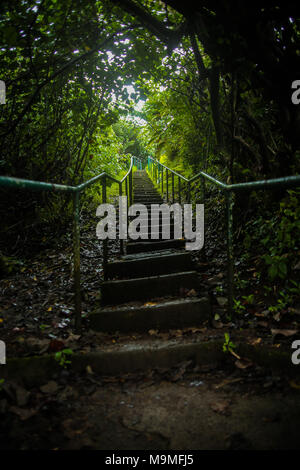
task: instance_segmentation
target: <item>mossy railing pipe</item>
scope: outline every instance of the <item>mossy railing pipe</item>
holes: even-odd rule
[[[172,176],[172,198],[174,203],[174,175],[178,176],[178,198],[181,203],[181,189],[180,180],[187,184],[187,202],[190,202],[191,184],[200,179],[204,185],[204,181],[206,180],[213,184],[225,193],[226,209],[227,264],[228,313],[233,316],[234,290],[234,258],[233,235],[233,217],[234,195],[240,191],[265,190],[273,189],[277,187],[288,188],[300,186],[300,175],[290,176],[265,180],[261,180],[249,182],[233,184],[226,184],[222,182],[202,171],[201,171],[191,178],[187,178],[157,161],[151,157],[148,157],[148,171],[154,180],[156,172],[153,167],[162,168],[162,181],[163,179],[163,169],[166,169],[166,185],[168,189],[168,173],[171,172]],[[166,198],[169,203],[169,195],[167,189]],[[163,180],[161,186],[163,189]]]
[[[74,290],[75,324],[75,330],[80,332],[81,326],[81,289],[80,266],[80,193],[97,182],[100,182],[102,186],[102,203],[105,203],[107,199],[107,179],[119,185],[119,195],[122,195],[122,184],[126,183],[126,193],[131,205],[132,201],[132,173],[134,165],[141,166],[140,160],[135,157],[131,157],[129,169],[123,178],[119,180],[104,172],[99,174],[85,182],[75,186],[56,184],[38,181],[17,178],[5,176],[0,176],[0,187],[11,189],[16,189],[32,191],[40,191],[55,192],[71,194],[73,201],[73,268]],[[103,240],[103,275],[106,280],[106,270],[108,254],[107,245],[107,240]],[[123,252],[123,241],[120,245],[120,251]]]

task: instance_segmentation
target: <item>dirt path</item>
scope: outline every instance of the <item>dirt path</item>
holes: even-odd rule
[[[299,429],[300,417],[299,384],[286,377],[274,375],[266,369],[256,366],[244,370],[235,368],[230,359],[227,366],[221,369],[212,365],[200,368],[187,363],[181,364],[171,370],[151,370],[138,374],[129,374],[118,377],[97,376],[88,369],[86,374],[78,375],[64,369],[46,383],[27,390],[11,382],[4,386],[1,394],[0,449],[63,449],[128,450],[162,450],[273,449],[298,449],[300,445]]]

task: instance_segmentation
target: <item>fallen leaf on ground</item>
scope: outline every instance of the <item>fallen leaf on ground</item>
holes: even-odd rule
[[[171,379],[172,381],[176,381],[182,378],[185,373],[188,366],[191,365],[192,361],[193,360],[187,360],[189,361],[185,361],[177,366],[179,366],[179,368],[172,377]]]
[[[262,342],[262,338],[259,337],[259,338],[254,339],[250,340],[250,344],[255,346],[256,345],[260,344]]]
[[[256,323],[258,324],[256,325],[261,326],[265,328],[269,328],[267,327],[269,326],[267,322],[261,321],[260,321]]]
[[[300,309],[292,308],[294,307],[289,307],[288,310],[289,313],[300,315]]]
[[[67,344],[73,341],[78,341],[81,336],[82,335],[78,335],[71,333],[70,334],[66,340],[64,340],[65,342],[65,344]]]
[[[148,330],[148,332],[151,336],[156,335],[158,334],[158,330],[153,329],[149,329],[151,330]]]
[[[291,388],[300,390],[300,383],[293,380],[290,380],[289,384],[291,387]]]
[[[227,385],[234,383],[239,382],[243,380],[242,378],[236,378],[234,379],[225,379],[219,384],[215,386],[215,389],[219,389]]]
[[[230,404],[228,401],[219,401],[221,402],[217,402],[210,404],[211,409],[216,412],[222,414],[224,414],[227,410]]]
[[[298,330],[280,329],[271,329],[271,331],[272,335],[276,336],[278,335],[282,335],[286,337],[289,337],[294,335],[298,333]]]
[[[16,406],[11,406],[8,410],[14,413],[23,421],[24,421],[30,418],[35,415],[36,415],[39,410],[38,409],[20,408]]]
[[[278,313],[273,315],[273,319],[277,322],[279,322],[281,318],[281,314],[279,311]]]
[[[196,296],[197,294],[198,293],[194,290],[196,289],[191,289],[186,295],[189,297]]]
[[[253,364],[249,359],[245,358],[243,359],[242,359],[235,361],[235,366],[239,368],[240,369],[245,369],[249,367],[253,366]]]
[[[40,389],[43,393],[48,394],[53,394],[57,392],[59,387],[57,383],[54,381],[49,381],[48,383],[40,387]]]
[[[201,328],[194,327],[190,328],[187,328],[187,332],[188,331],[192,333],[199,333],[197,332],[203,333],[207,331],[207,328],[205,327]]]
[[[220,329],[224,327],[224,325],[222,321],[218,321],[214,319],[212,321],[212,326],[217,329]]]

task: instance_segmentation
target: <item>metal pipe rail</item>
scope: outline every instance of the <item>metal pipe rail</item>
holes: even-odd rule
[[[0,176],[0,187],[11,189],[19,189],[24,190],[56,192],[71,194],[73,199],[73,266],[74,288],[75,320],[75,330],[78,331],[81,329],[81,291],[80,268],[80,225],[79,221],[80,203],[80,193],[100,180],[102,187],[102,203],[107,202],[107,179],[119,185],[119,195],[122,195],[122,186],[124,182],[130,205],[132,202],[132,176],[133,166],[136,165],[141,168],[141,161],[135,157],[131,157],[129,170],[121,180],[116,179],[109,174],[104,172],[92,178],[87,181],[76,186],[56,184],[4,176]],[[107,245],[107,240],[103,240],[103,275],[106,280],[106,270],[108,254]],[[123,254],[123,240],[120,240],[120,250]]]
[[[159,168],[162,174],[161,181],[161,191],[164,192],[163,187],[163,171],[166,170],[166,194],[167,202],[169,202],[168,173],[171,172],[172,176],[172,201],[175,202],[174,193],[174,175],[178,176],[179,190],[178,195],[179,203],[181,203],[181,193],[180,180],[183,180],[187,185],[187,202],[190,202],[191,184],[200,179],[202,180],[203,188],[203,192],[205,195],[205,180],[219,187],[225,194],[226,201],[227,243],[227,277],[228,299],[228,310],[231,315],[233,314],[234,286],[234,260],[233,237],[233,217],[234,193],[241,191],[249,191],[255,189],[264,189],[268,190],[278,186],[284,188],[300,186],[300,175],[291,176],[266,180],[262,180],[233,184],[226,184],[218,180],[202,171],[189,179],[169,168],[151,157],[148,157],[148,169],[152,176],[152,178],[157,180]]]

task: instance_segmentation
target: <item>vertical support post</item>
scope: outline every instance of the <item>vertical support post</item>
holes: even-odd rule
[[[187,185],[187,203],[190,203],[190,198],[191,200],[190,195],[190,190],[191,192],[190,187],[190,183],[188,180]]]
[[[131,206],[133,201],[132,194],[132,170],[129,175],[129,205]]]
[[[73,195],[73,265],[74,287],[75,313],[75,330],[80,332],[81,326],[81,297],[80,274],[80,225],[79,221],[80,203],[80,192],[76,191]]]
[[[206,191],[205,178],[203,177],[201,177],[201,182],[202,202],[204,205],[206,196]]]
[[[128,232],[128,211],[129,207],[128,192],[128,176],[125,180],[125,185],[126,197],[127,205],[127,209],[126,214],[127,212],[127,218],[126,222],[127,226],[127,234]]]
[[[168,203],[169,199],[169,195],[168,192],[169,194],[168,187],[169,189],[168,184],[168,170],[166,167],[166,198]]]
[[[124,243],[123,239],[120,238],[120,226],[121,214],[120,212],[121,208],[119,203],[119,230],[120,248],[120,254],[123,255],[124,253]],[[120,182],[119,185],[119,196],[122,197],[122,182]]]
[[[172,202],[174,205],[175,201],[175,197],[174,182],[174,174],[172,171]]]
[[[204,240],[206,240],[206,235],[205,230],[206,226],[205,219],[205,205],[206,195],[205,178],[203,177],[201,177],[201,203],[204,204],[204,210],[203,219],[204,217],[203,223],[204,225],[203,230]],[[205,257],[206,255],[206,253],[205,242],[202,250],[204,255]]]
[[[128,178],[126,178],[125,181],[125,192],[127,200],[127,209],[128,207]]]
[[[178,201],[180,205],[181,203],[181,179],[178,175]]]
[[[163,182],[164,176],[164,168],[165,167],[161,166],[161,192],[163,197],[164,185],[164,180]]]
[[[103,276],[104,280],[107,280],[107,272],[108,252],[108,243],[107,238],[103,240]],[[102,189],[102,203],[106,203],[107,201],[106,182],[106,178],[105,174],[103,178]]]
[[[234,291],[233,287],[234,277],[234,263],[233,240],[233,207],[234,203],[233,196],[233,191],[226,191],[226,202],[227,224],[227,274],[228,280],[227,278],[228,286],[228,313],[232,318],[233,312],[233,305]]]

